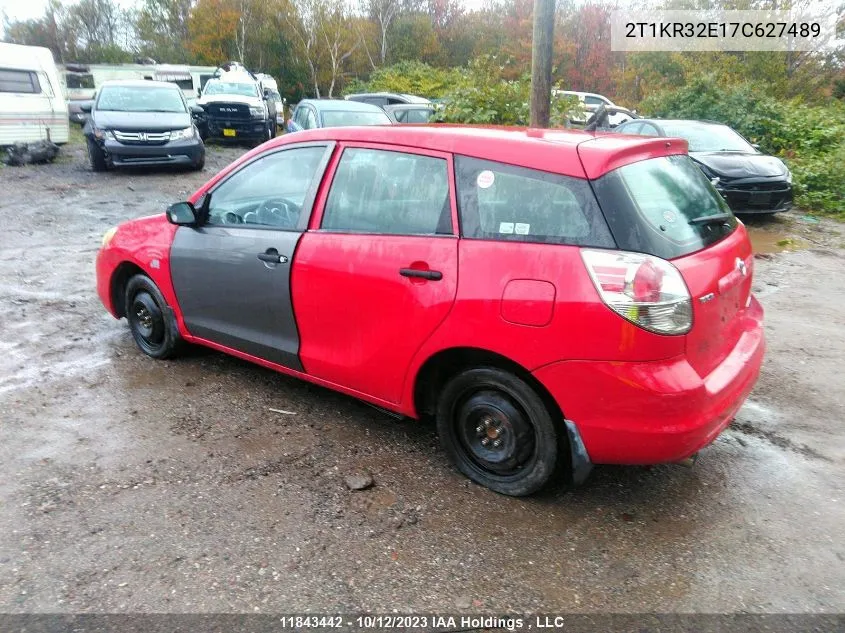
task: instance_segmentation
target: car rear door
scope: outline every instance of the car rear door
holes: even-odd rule
[[[210,193],[208,220],[202,227],[179,227],[171,249],[171,274],[178,302],[188,331],[193,335],[234,350],[299,370],[299,337],[291,303],[290,273],[298,242],[307,226],[318,186],[334,144],[317,143],[292,146],[265,153],[246,164],[213,188]]]
[[[323,192],[309,231],[302,236],[293,269],[292,294],[301,339],[300,358],[308,374],[388,402],[399,402],[406,371],[416,351],[448,315],[455,298],[458,272],[458,243],[450,155],[430,151],[363,144],[347,145],[335,160],[330,188]]]

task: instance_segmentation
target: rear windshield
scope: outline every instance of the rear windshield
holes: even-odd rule
[[[324,127],[362,126],[384,124],[389,124],[390,121],[386,114],[382,112],[331,111],[325,111],[322,115],[323,123]]]
[[[627,165],[611,172],[594,182],[595,190],[611,230],[620,248],[625,250],[649,253],[667,259],[678,257],[700,250],[724,238],[736,229],[737,221],[724,200],[701,171],[687,155],[675,155],[646,160]]]
[[[227,82],[216,80],[207,82],[203,91],[204,95],[235,95],[249,97],[257,97],[258,93],[256,85],[251,83],[231,82]]]

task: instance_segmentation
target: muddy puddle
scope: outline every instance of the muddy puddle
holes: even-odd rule
[[[795,224],[781,217],[742,218],[747,230],[752,244],[753,252],[757,254],[769,254],[800,250],[810,247],[810,242],[795,235]]]

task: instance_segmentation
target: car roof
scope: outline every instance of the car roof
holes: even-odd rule
[[[324,141],[341,141],[390,144],[453,153],[577,177],[594,179],[620,166],[645,159],[674,154],[687,154],[688,143],[681,139],[585,132],[578,130],[442,125],[427,124],[394,126],[386,125],[311,129],[284,136],[268,143],[264,147],[274,147],[301,142]]]
[[[113,86],[140,87],[154,87],[163,88],[161,87],[171,88],[175,90],[181,90],[177,84],[171,82],[167,82],[151,80],[109,80],[102,82],[100,87]]]
[[[713,126],[730,127],[725,124],[715,121],[684,119],[671,119],[649,118],[636,119],[637,122],[651,122],[659,125],[664,124],[670,124],[674,125],[679,124],[683,125],[687,124],[691,124],[705,126]]]
[[[349,112],[353,111],[368,112],[384,112],[382,108],[376,105],[362,102],[342,100],[343,99],[304,99],[299,102],[299,105],[311,104],[320,111],[338,111]]]
[[[356,93],[347,95],[344,99],[351,99],[357,97],[377,97],[398,98],[406,100],[406,103],[416,103],[423,104],[431,102],[428,99],[415,95],[404,93],[383,92],[378,92]]]

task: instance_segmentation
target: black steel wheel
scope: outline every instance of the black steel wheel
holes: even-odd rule
[[[165,359],[174,355],[180,343],[180,337],[167,313],[167,304],[159,290],[151,280],[144,275],[136,275],[129,280],[126,290],[126,301],[125,312],[133,338],[140,349],[149,356],[156,359]]]
[[[477,368],[462,372],[450,380],[443,390],[438,405],[437,426],[442,445],[460,470],[472,480],[497,492],[512,496],[522,496],[532,494],[544,486],[556,472],[561,454],[561,439],[546,405],[533,388],[518,376],[497,368]]]
[[[108,170],[108,162],[104,151],[92,138],[87,138],[86,141],[89,160],[92,170],[98,172]]]

